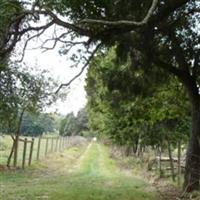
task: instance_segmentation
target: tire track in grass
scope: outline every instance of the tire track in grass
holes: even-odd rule
[[[110,200],[156,200],[154,192],[148,189],[150,186],[142,180],[132,176],[129,177],[122,172],[120,170],[116,165],[115,161],[109,157],[108,148],[103,145],[96,142],[92,142],[83,155],[80,160],[79,167],[75,173],[78,180],[77,186],[80,190],[84,188],[84,191],[89,193],[96,194],[97,196],[88,199],[100,199],[104,200],[103,198],[98,196],[98,193],[101,193],[101,197],[102,196],[108,195]]]
[[[33,183],[32,182],[37,176],[33,175],[30,177],[26,177],[25,174],[20,174],[24,179],[16,179],[16,182],[12,182],[14,187],[6,189],[9,194],[5,197],[8,199],[1,199],[0,195],[0,200],[34,200],[38,199],[59,200],[157,200],[157,199],[154,193],[150,193],[147,189],[149,185],[143,181],[132,176],[130,177],[125,176],[118,168],[114,160],[109,157],[108,148],[101,144],[94,141],[87,146],[85,150],[79,148],[77,153],[81,156],[75,162],[65,166],[66,161],[66,157],[61,157],[59,167],[62,161],[65,169],[61,175],[58,168],[57,174],[49,172],[48,177],[41,177],[40,181]],[[73,168],[72,172],[69,172],[69,168]],[[70,154],[70,150],[66,153]],[[19,174],[15,175],[19,177]]]

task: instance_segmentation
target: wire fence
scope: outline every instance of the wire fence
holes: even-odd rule
[[[39,137],[31,137],[33,138],[27,137],[20,137],[19,142],[17,154],[17,161],[16,166],[20,168],[25,169],[26,166],[30,166],[31,165],[33,161],[38,161],[46,157],[50,154],[57,152],[62,152],[68,146],[69,142],[69,141],[68,137],[60,137],[62,136],[54,137],[46,137],[43,136]],[[5,151],[2,151],[0,155],[0,165],[5,165],[7,161],[11,147],[11,141],[9,141]],[[14,161],[10,162],[13,163]]]

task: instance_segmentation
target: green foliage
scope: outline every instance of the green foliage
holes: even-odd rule
[[[74,134],[74,135],[77,133],[74,133],[74,130],[76,130],[76,119],[73,113],[71,113],[67,115],[61,122],[59,131],[60,135],[67,135],[69,136]]]
[[[87,113],[85,107],[78,112],[77,117],[75,117],[73,113],[68,114],[65,118],[61,121],[59,131],[60,135],[82,135],[82,131],[83,132],[88,130],[88,118]]]
[[[188,132],[186,122],[191,117],[187,107],[180,110],[177,101],[174,103],[173,99],[180,97],[187,106],[188,102],[182,88],[178,92],[174,90],[174,82],[180,81],[187,91],[191,105],[193,118],[192,125],[192,136],[190,142],[190,147],[186,167],[186,185],[191,185],[191,190],[199,187],[199,176],[197,180],[195,170],[199,172],[200,161],[195,159],[199,157],[200,147],[199,143],[200,123],[200,98],[199,91],[200,79],[199,44],[200,40],[198,28],[200,21],[199,8],[199,4],[198,0],[191,1],[189,0],[162,0],[158,1],[152,13],[149,13],[152,1],[142,0],[135,1],[127,0],[123,1],[119,0],[95,0],[91,1],[85,0],[50,0],[36,1],[36,7],[32,7],[31,14],[24,14],[21,19],[18,15],[14,23],[10,22],[17,12],[21,13],[22,7],[18,0],[6,1],[2,1],[0,16],[2,19],[0,40],[0,58],[4,64],[0,63],[0,67],[6,66],[7,62],[5,55],[10,53],[13,49],[16,43],[27,30],[27,26],[31,30],[38,28],[31,28],[32,22],[38,22],[41,14],[53,18],[53,22],[67,29],[67,33],[71,36],[71,42],[75,38],[83,35],[89,37],[89,41],[85,43],[88,51],[88,46],[101,42],[106,47],[116,46],[116,55],[113,55],[117,62],[111,62],[112,59],[98,64],[106,66],[97,67],[89,76],[95,85],[94,87],[89,82],[88,93],[90,97],[89,102],[90,125],[96,131],[100,131],[111,136],[116,141],[123,144],[136,140],[143,139],[144,142],[152,145],[162,141],[163,139],[172,140],[176,134],[171,132]],[[167,93],[162,91],[166,89],[166,85],[171,85],[173,89],[168,89]],[[71,58],[76,62],[78,57],[74,54]],[[71,24],[61,22],[58,18],[64,19]],[[67,38],[65,33],[62,38],[58,37],[60,41]],[[176,76],[177,80],[169,76],[170,73]],[[147,20],[144,18],[147,14],[151,14]],[[146,135],[154,135],[155,137],[150,136],[146,138]],[[73,116],[69,119],[73,121]],[[73,129],[74,125],[68,129]],[[136,23],[141,21],[145,23]],[[30,1],[22,1],[26,3]],[[55,17],[53,13],[57,13]],[[89,19],[93,19],[92,23]],[[128,24],[125,20],[129,20]]]
[[[20,25],[19,25],[22,19],[20,19],[20,16],[23,11],[23,7],[21,3],[17,0],[1,0],[0,3],[0,50],[0,71],[6,68],[7,67],[8,57],[10,56],[10,52],[13,50],[14,46],[13,44],[17,42],[18,41],[18,37],[15,35],[14,37],[11,32],[14,32],[15,30],[20,28]],[[12,44],[11,40],[15,42]]]
[[[188,120],[190,119],[189,107],[189,103],[184,90],[181,84],[177,80],[172,77],[162,77],[163,72],[153,68],[152,68],[147,75],[142,69],[134,69],[129,61],[123,65],[116,62],[116,56],[115,49],[111,49],[103,55],[97,56],[91,65],[88,73],[86,90],[88,97],[88,101],[89,125],[92,131],[98,134],[103,134],[108,135],[111,139],[117,143],[135,147],[139,141],[145,145],[153,145],[158,144],[163,141],[163,143],[168,139],[174,143],[175,143],[180,139],[188,138],[189,128]],[[159,77],[152,78],[156,73]]]
[[[88,116],[86,108],[81,108],[83,109],[80,109],[78,113],[76,118],[77,122],[77,130],[78,128],[77,132],[82,134],[83,131],[88,131]]]
[[[156,192],[153,189],[149,192],[150,185],[145,181],[133,176],[130,172],[129,177],[119,169],[114,160],[110,158],[108,150],[104,145],[93,143],[87,151],[79,145],[77,148],[72,147],[67,150],[60,156],[53,155],[52,158],[39,165],[37,164],[34,170],[17,171],[11,175],[12,174],[6,172],[0,174],[1,181],[5,186],[2,191],[0,199],[6,197],[7,200],[16,199],[27,199],[34,200],[37,198],[42,198],[48,196],[49,199],[54,200],[64,200],[68,199],[79,200],[150,200],[157,200]],[[30,180],[37,180],[37,184],[34,185]],[[49,173],[41,174],[47,169]],[[12,188],[8,186],[12,184]],[[83,158],[77,160],[79,157]]]
[[[21,126],[21,133],[22,135],[31,136],[36,136],[44,134],[50,132],[48,133],[54,132],[56,127],[55,126],[55,119],[50,115],[52,114],[41,113],[37,114],[25,113],[23,117],[23,118]]]
[[[33,75],[31,73],[24,69],[21,71],[17,69],[17,65],[14,66],[12,65],[8,67],[4,71],[0,71],[0,111],[1,127],[9,133],[16,133],[16,131],[20,132],[20,127],[24,112],[28,111],[33,113],[43,109],[45,105],[51,104],[55,100],[54,95],[51,93],[55,86],[55,84],[45,77],[44,73]]]

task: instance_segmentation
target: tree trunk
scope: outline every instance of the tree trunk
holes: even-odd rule
[[[184,184],[184,189],[186,192],[190,192],[194,190],[198,190],[200,189],[199,185],[200,187],[200,105],[198,101],[195,105],[193,101],[192,110],[192,131],[191,133],[187,151],[185,171]]]
[[[128,144],[125,148],[125,155],[126,157],[130,156],[131,152],[131,148]]]
[[[162,164],[161,160],[162,156],[162,146],[160,146],[160,150],[158,147],[159,155],[159,169],[160,179],[162,176]]]
[[[7,160],[7,167],[10,167],[11,160],[14,150],[15,144],[15,140],[13,140],[13,142],[11,150],[9,156]]]
[[[137,139],[136,153],[135,151],[135,153],[137,157],[139,157],[141,152],[141,143],[140,134]]]
[[[21,125],[23,117],[23,116],[25,109],[26,108],[24,108],[21,113],[19,117],[18,125],[15,137],[14,146],[14,159],[13,163],[14,167],[17,167],[18,150],[19,140],[20,133],[21,129]]]
[[[178,160],[177,166],[178,170],[177,172],[178,174],[178,186],[180,186],[181,180],[181,140],[179,140],[178,143],[178,156],[177,154]]]
[[[139,143],[139,136],[137,137],[135,137],[133,141],[133,152],[136,156],[137,152]]]
[[[14,146],[13,150],[14,148],[14,153],[13,166],[16,167],[17,167],[18,152],[18,150],[19,138],[19,134],[17,133],[15,137]]]
[[[175,177],[174,166],[174,162],[173,158],[172,153],[170,142],[171,141],[167,140],[168,146],[168,151],[170,162],[171,171],[172,175],[172,180],[175,181]]]
[[[162,164],[161,160],[162,156],[162,145],[161,143],[159,148],[158,146],[159,160],[159,164],[158,162],[159,166],[158,165],[159,168],[159,174],[161,179],[163,176]]]

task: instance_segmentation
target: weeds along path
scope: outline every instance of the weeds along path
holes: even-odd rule
[[[52,160],[53,164],[53,173],[51,173],[51,166],[42,166],[43,171],[37,165],[32,174],[30,169],[24,172],[17,172],[13,174],[9,173],[5,173],[0,176],[1,190],[0,200],[34,200],[38,199],[61,200],[157,200],[156,196],[149,185],[142,180],[131,176],[128,177],[122,173],[116,165],[114,160],[109,157],[108,149],[103,145],[95,142],[91,142],[86,149],[78,148],[69,150],[58,160],[59,166],[59,170],[55,171],[56,167],[55,160]],[[60,166],[63,166],[64,170],[60,170]],[[49,173],[45,173],[45,167],[48,172]],[[44,174],[40,173],[44,172]]]

